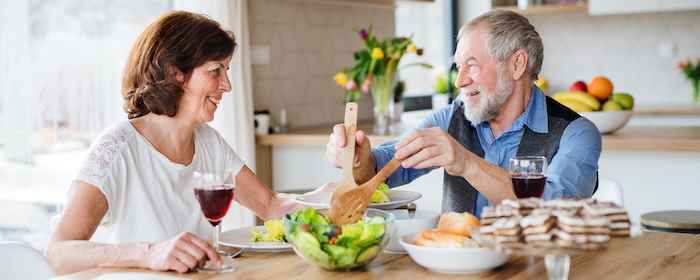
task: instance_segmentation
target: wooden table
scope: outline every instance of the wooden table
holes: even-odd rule
[[[517,256],[513,257],[504,265],[488,272],[469,275],[453,275],[434,272],[418,265],[407,255],[398,255],[383,253],[375,260],[363,268],[347,272],[327,271],[307,263],[293,252],[272,253],[256,252],[248,252],[238,258],[225,261],[238,267],[235,272],[217,275],[198,273],[179,274],[174,272],[158,272],[142,269],[96,268],[73,274],[66,275],[53,279],[70,280],[90,279],[101,274],[111,272],[137,272],[156,273],[192,279],[362,279],[532,279],[547,279],[543,257]],[[589,253],[571,257],[570,279],[700,279],[700,235],[676,233],[645,232],[634,245],[623,249]]]

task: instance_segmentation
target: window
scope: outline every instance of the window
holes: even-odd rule
[[[403,55],[400,66],[420,62],[427,63],[433,66],[433,69],[412,66],[400,70],[399,79],[405,82],[404,96],[413,96],[430,95],[434,93],[433,86],[437,75],[445,74],[447,67],[451,66],[451,60],[448,66],[448,58],[453,54],[447,54],[445,45],[447,33],[445,26],[444,0],[436,0],[432,2],[399,2],[395,12],[395,28],[397,36],[413,36],[414,44],[424,50],[422,56],[410,55]]]
[[[50,233],[50,219],[60,208],[66,198],[66,192],[84,157],[89,143],[102,130],[115,121],[126,117],[121,96],[121,79],[123,67],[133,42],[151,19],[171,9],[171,1],[165,0],[82,1],[76,0],[1,0],[0,5],[0,179],[0,240],[16,240],[28,242],[42,251]]]

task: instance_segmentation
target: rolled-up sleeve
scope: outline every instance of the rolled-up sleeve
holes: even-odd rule
[[[460,106],[460,102],[454,102],[452,106],[447,106],[434,111],[423,119],[420,123],[393,140],[381,144],[371,149],[372,153],[375,158],[378,170],[382,168],[393,158],[396,151],[395,146],[399,141],[415,130],[427,127],[429,124],[436,127],[440,127],[444,130],[447,131],[451,119],[455,110]],[[392,175],[388,177],[385,183],[391,188],[409,183],[419,177],[439,167],[420,169],[406,169],[400,166]]]

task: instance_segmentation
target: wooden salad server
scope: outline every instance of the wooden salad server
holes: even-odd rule
[[[344,121],[346,132],[346,144],[344,148],[341,179],[337,184],[336,188],[332,195],[329,212],[329,219],[334,223],[334,218],[341,218],[344,210],[338,207],[343,207],[337,200],[345,198],[344,194],[349,191],[357,188],[353,173],[353,165],[355,154],[355,134],[357,127],[357,116],[358,104],[354,102],[347,102],[346,107]]]
[[[343,192],[342,196],[334,193],[331,202],[331,210],[336,209],[329,215],[330,219],[333,224],[351,224],[356,222],[363,217],[370,203],[373,194],[377,187],[387,179],[401,164],[403,160],[394,157],[374,176],[368,181],[363,184],[348,191]],[[429,125],[426,128],[433,126]]]

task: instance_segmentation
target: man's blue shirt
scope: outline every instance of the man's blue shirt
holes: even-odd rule
[[[586,118],[580,117],[571,122],[566,128],[561,137],[558,150],[548,167],[547,182],[542,199],[548,199],[559,197],[590,197],[594,189],[602,142],[600,134],[595,125]],[[487,161],[507,170],[508,160],[516,154],[526,126],[536,133],[548,133],[548,121],[545,95],[539,88],[533,86],[531,97],[526,109],[506,131],[499,137],[495,139],[488,122],[472,124],[476,129],[479,140]],[[428,116],[417,126],[403,134],[396,139],[382,144],[372,149],[379,170],[393,158],[395,151],[394,146],[404,137],[417,128],[424,128],[429,124],[447,131],[455,110],[464,103],[456,101],[449,106],[436,110]],[[385,181],[391,187],[399,186],[410,182],[436,168],[420,169],[405,169],[401,167]],[[495,205],[479,193],[477,198],[475,216],[480,217],[481,211],[484,206]]]

